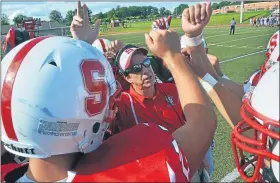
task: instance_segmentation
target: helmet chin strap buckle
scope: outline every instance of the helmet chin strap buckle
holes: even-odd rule
[[[80,151],[80,152],[85,153],[86,153],[90,152],[89,148],[90,144],[85,137],[86,133],[86,131],[84,131],[84,134],[78,134],[74,137],[78,145],[78,147]]]
[[[85,142],[81,144],[80,143],[79,148],[82,153],[87,153],[91,152],[90,147],[89,149],[90,143],[86,142]]]

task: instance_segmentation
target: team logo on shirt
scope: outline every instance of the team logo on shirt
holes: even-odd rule
[[[173,96],[167,96],[166,95],[165,100],[169,106],[175,106],[175,104],[173,100]]]

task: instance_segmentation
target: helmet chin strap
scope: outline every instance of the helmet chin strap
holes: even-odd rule
[[[74,138],[76,141],[78,145],[79,151],[83,153],[87,153],[91,151],[89,151],[90,147],[89,149],[90,143],[89,144],[88,139],[86,139],[86,129],[82,135],[81,133],[76,135]]]
[[[93,133],[90,131],[85,130],[83,134],[77,134],[74,138],[76,141],[80,152],[85,154],[93,151],[99,147],[101,145],[103,137],[107,128],[109,124],[108,124],[104,122],[101,124],[100,124],[101,126],[96,134],[91,134],[97,136],[95,138],[90,140],[90,139],[86,138],[90,135],[86,135],[87,131],[89,133]]]

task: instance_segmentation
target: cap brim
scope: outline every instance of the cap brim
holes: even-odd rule
[[[148,53],[148,49],[147,51],[145,48],[137,48],[137,49],[133,51],[132,55],[137,52],[140,52],[144,54],[145,55],[149,54]]]
[[[148,50],[144,49],[146,48],[141,48],[133,47],[132,48],[134,50],[129,53],[125,53],[125,51],[126,49],[130,49],[131,48],[126,48],[121,54],[118,59],[119,67],[123,70],[125,70],[129,68],[130,66],[131,59],[134,54],[137,53],[141,53],[145,55],[149,54],[148,53]],[[124,55],[125,54],[127,55]]]
[[[148,50],[147,50],[144,48],[138,48],[134,50],[131,54],[128,65],[128,68],[131,67],[131,59],[135,53],[140,53],[138,52],[145,54],[143,55],[147,55],[148,54]]]

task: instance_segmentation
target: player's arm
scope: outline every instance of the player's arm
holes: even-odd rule
[[[211,83],[210,88],[208,87],[207,91],[208,95],[212,100],[217,107],[220,112],[226,120],[232,127],[241,120],[239,110],[242,104],[241,97],[237,96],[221,83],[217,83],[220,79],[211,63],[210,62],[208,57],[204,49],[201,39],[200,35],[205,25],[197,25],[197,30],[195,31],[188,26],[188,24],[191,18],[192,10],[186,9],[183,14],[185,14],[185,19],[181,19],[183,24],[182,27],[185,33],[185,37],[187,45],[187,48],[182,49],[182,53],[186,54],[186,53],[190,55],[191,59],[191,65],[196,74],[202,83],[208,83],[205,81],[208,77],[212,77],[212,81],[215,83]],[[204,15],[202,14],[198,15],[200,19],[203,16],[208,16],[209,19],[211,15],[211,10],[207,10]],[[198,10],[200,12],[204,12],[199,10]]]
[[[241,119],[240,113],[239,110],[242,105],[242,97],[240,97],[233,92],[232,92],[223,84],[226,83],[232,82],[231,81],[220,77],[214,74],[213,79],[216,79],[216,84],[211,88],[207,89],[207,93],[208,95],[216,106],[221,114],[231,127],[234,127]],[[200,81],[205,77],[208,72],[210,75],[210,71],[214,68],[213,67],[208,58],[205,52],[203,52],[204,49],[203,44],[199,44],[201,45],[188,47],[188,51],[191,56],[192,60],[199,61],[200,58],[201,60],[201,65],[197,64],[196,73],[197,74]],[[221,79],[224,82],[220,83]]]
[[[245,93],[244,92],[243,86],[231,80],[226,79],[221,77],[219,77],[218,80],[218,82],[234,94],[239,98],[242,99],[242,97],[243,97]]]
[[[207,54],[207,56],[211,64],[214,68],[218,76],[217,78],[214,74],[213,77],[217,79],[218,79],[219,83],[221,84],[240,98],[242,98],[244,94],[243,86],[231,80],[224,74],[220,68],[219,60],[216,56],[209,54]],[[208,71],[211,75],[211,69],[210,72]]]
[[[177,87],[181,105],[187,122],[186,124],[174,132],[173,135],[176,140],[187,156],[191,171],[191,174],[195,172],[199,167],[206,153],[212,142],[217,125],[215,113],[211,104],[208,99],[207,95],[200,85],[198,79],[194,74],[189,66],[184,62],[184,58],[181,54],[177,54],[172,58],[168,58],[176,64],[172,65],[168,65],[175,81]],[[188,90],[186,90],[186,83],[188,83]]]

